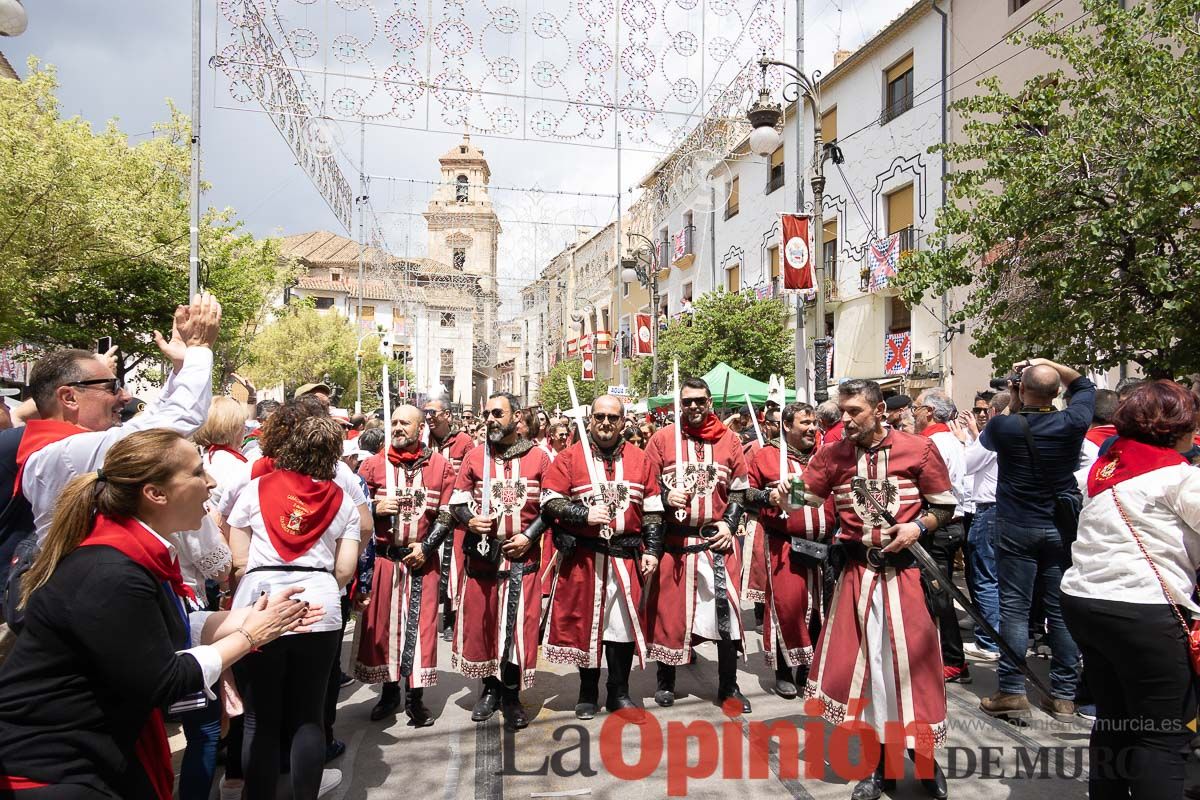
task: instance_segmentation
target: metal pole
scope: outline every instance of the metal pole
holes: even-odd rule
[[[201,10],[202,0],[192,0],[192,67],[191,82],[192,98],[190,176],[189,196],[190,212],[189,237],[189,299],[195,296],[199,291],[200,264],[199,245],[200,223],[200,122],[201,102],[200,98],[201,86]]]
[[[365,293],[364,270],[365,211],[366,189],[365,166],[365,123],[360,123],[360,195],[358,199],[359,221],[358,280],[357,326],[361,332],[363,315],[363,297]],[[358,358],[356,382],[358,386],[357,392],[356,413],[361,413],[361,383],[362,379],[361,364],[362,359]],[[384,355],[385,361],[391,357],[389,353]],[[385,375],[387,367],[385,363]],[[390,438],[388,442],[390,447]]]
[[[816,272],[816,337],[814,341],[815,370],[814,379],[814,399],[818,404],[828,399],[826,361],[829,344],[826,331],[824,286],[825,274],[823,253],[814,257]],[[814,165],[812,183],[814,198],[814,243],[820,242],[823,246],[823,199],[825,184],[823,169],[823,152],[822,129],[819,105],[820,99],[820,86],[815,85],[809,95],[812,105],[814,120]]]
[[[659,375],[658,322],[659,294],[658,273],[655,252],[651,249],[651,274],[650,278],[651,288],[651,337],[652,357],[651,396],[655,396],[659,393],[658,373]]]
[[[614,249],[615,279],[612,317],[609,321],[610,351],[610,374],[612,383],[623,384],[617,358],[616,348],[620,347],[619,339],[621,302],[621,271],[622,213],[621,181],[622,141],[619,130],[616,135],[616,159],[617,193]]]
[[[804,169],[802,123],[803,99],[798,96],[795,114],[795,173],[797,205],[797,213],[804,213]],[[795,362],[796,382],[803,380],[807,391],[807,353],[805,337],[804,301],[797,293],[796,298]],[[796,0],[796,40],[797,66],[802,73],[804,66],[804,44],[805,0]],[[814,243],[821,238],[819,229],[814,235]],[[820,251],[820,244],[813,249]],[[818,285],[818,292],[822,288]]]

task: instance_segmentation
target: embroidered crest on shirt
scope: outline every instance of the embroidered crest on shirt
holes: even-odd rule
[[[686,463],[684,467],[681,486],[675,486],[675,473],[673,468],[665,469],[661,475],[661,479],[668,489],[678,488],[686,493],[707,496],[715,490],[718,482],[718,471],[716,465],[705,463]]]
[[[894,516],[899,511],[899,486],[889,478],[881,479],[864,478],[853,482],[851,492],[852,505],[865,526],[877,528],[885,527],[886,521],[883,516],[867,499],[867,493]]]
[[[493,478],[491,484],[491,501],[493,518],[515,514],[523,508],[527,500],[528,484],[525,478]]]
[[[397,489],[396,498],[398,505],[397,515],[403,522],[408,523],[425,513],[427,494],[422,488]]]
[[[288,498],[293,504],[293,508],[287,517],[281,517],[280,522],[283,529],[289,533],[296,536],[300,535],[303,518],[309,513],[309,509],[300,501],[295,496],[289,495]]]
[[[1097,475],[1101,480],[1108,480],[1114,475],[1117,469],[1119,461],[1119,458],[1114,456],[1111,461],[1103,466],[1098,472]]]

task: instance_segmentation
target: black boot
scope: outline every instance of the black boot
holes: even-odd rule
[[[606,708],[610,713],[623,710],[632,715],[634,721],[641,725],[645,720],[644,711],[634,702],[629,693],[628,683],[634,656],[635,643],[605,643],[605,651],[608,670]]]
[[[401,696],[399,682],[383,682],[380,699],[370,712],[370,719],[375,722],[395,714],[401,703]]]
[[[754,608],[755,630],[759,635],[763,634],[765,614],[765,603],[755,603]]]
[[[483,689],[479,699],[473,708],[471,720],[477,722],[482,722],[490,719],[499,706],[501,699],[501,685],[498,679],[491,677],[483,679]]]
[[[502,693],[501,710],[507,727],[511,730],[520,730],[528,727],[528,720],[519,696],[521,681],[521,674],[518,666],[506,661],[502,666],[502,680],[503,684]]]
[[[737,683],[737,662],[740,646],[740,642],[732,640],[717,641],[719,682],[718,691],[718,702],[723,705],[726,700],[733,699],[741,703],[741,711],[745,714],[750,713],[752,709],[750,702],[741,692]]]
[[[598,696],[600,672],[600,668],[579,668],[580,682],[579,698],[575,707],[575,716],[582,720],[590,720],[594,718],[598,710]]]
[[[657,686],[654,698],[656,704],[662,707],[669,707],[673,705],[675,700],[675,684],[676,670],[675,666],[659,662],[657,666]]]
[[[430,712],[423,702],[423,688],[409,688],[406,693],[405,704],[405,711],[410,720],[412,726],[419,728],[433,725],[434,721]]]
[[[884,778],[886,746],[881,745],[878,765],[872,774],[857,783],[851,795],[851,800],[878,800],[883,791],[895,789],[895,779]]]
[[[798,686],[793,680],[792,668],[788,666],[781,647],[777,645],[776,650],[776,665],[775,669],[776,685],[776,692],[779,697],[787,699],[794,699],[799,693]]]
[[[925,778],[921,779],[921,784],[929,795],[937,800],[945,800],[948,795],[948,789],[945,777],[935,759],[933,759],[933,776],[930,778]],[[910,749],[908,754],[914,765],[918,762],[914,751]]]

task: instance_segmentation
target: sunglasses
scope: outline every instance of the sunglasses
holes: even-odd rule
[[[423,414],[427,417],[437,416],[438,414],[442,413],[441,410],[435,409],[424,409]]]
[[[692,398],[685,398],[681,399],[681,406],[686,407],[696,406],[701,407],[706,406],[709,402],[709,398],[705,397],[694,397]]]
[[[485,419],[489,417],[496,419],[501,419],[507,413],[501,409],[496,408],[489,410],[485,410],[482,415]]]
[[[614,414],[592,413],[592,418],[600,422],[612,422],[614,423],[619,421],[623,418],[621,414]]]
[[[124,382],[119,378],[110,378],[108,379],[95,379],[72,382],[65,385],[82,388],[94,388],[101,389],[114,396],[118,395],[120,391],[124,388]]]
[[[987,408],[976,408],[972,409],[972,413],[976,415],[984,415],[988,413],[989,409]]]

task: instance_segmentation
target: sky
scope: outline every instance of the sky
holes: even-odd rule
[[[16,38],[0,38],[0,50],[23,76],[30,55],[57,67],[62,114],[83,117],[97,129],[113,117],[134,142],[149,135],[155,122],[166,119],[168,97],[190,112],[191,3],[184,0],[24,0],[29,18],[28,31]],[[654,153],[626,151],[621,160],[621,179],[618,185],[616,151],[609,149],[475,136],[472,141],[486,152],[495,186],[602,194],[597,198],[498,190],[491,193],[503,226],[500,270],[502,295],[513,298],[519,286],[532,280],[578,225],[600,226],[615,218],[615,192],[620,185],[626,207],[637,195],[630,191],[659,159]],[[214,48],[219,0],[203,0],[202,175],[212,185],[202,201],[213,207],[232,207],[255,235],[286,235],[320,229],[344,232],[265,114],[238,110],[208,63]],[[908,0],[808,0],[805,9],[806,68],[829,69],[837,45],[853,51],[912,3]],[[368,173],[422,181],[439,180],[437,157],[458,143],[459,135],[378,125],[366,128],[366,161]],[[417,183],[373,181],[370,192],[392,253],[418,256],[424,252],[424,226],[418,216],[434,187]],[[794,61],[794,0],[784,0],[788,10],[780,24],[789,43],[787,57]],[[357,160],[358,126],[345,126],[340,135],[345,148]],[[527,0],[516,7],[551,8],[568,0]],[[369,2],[389,14],[393,0],[339,0],[350,5]]]

